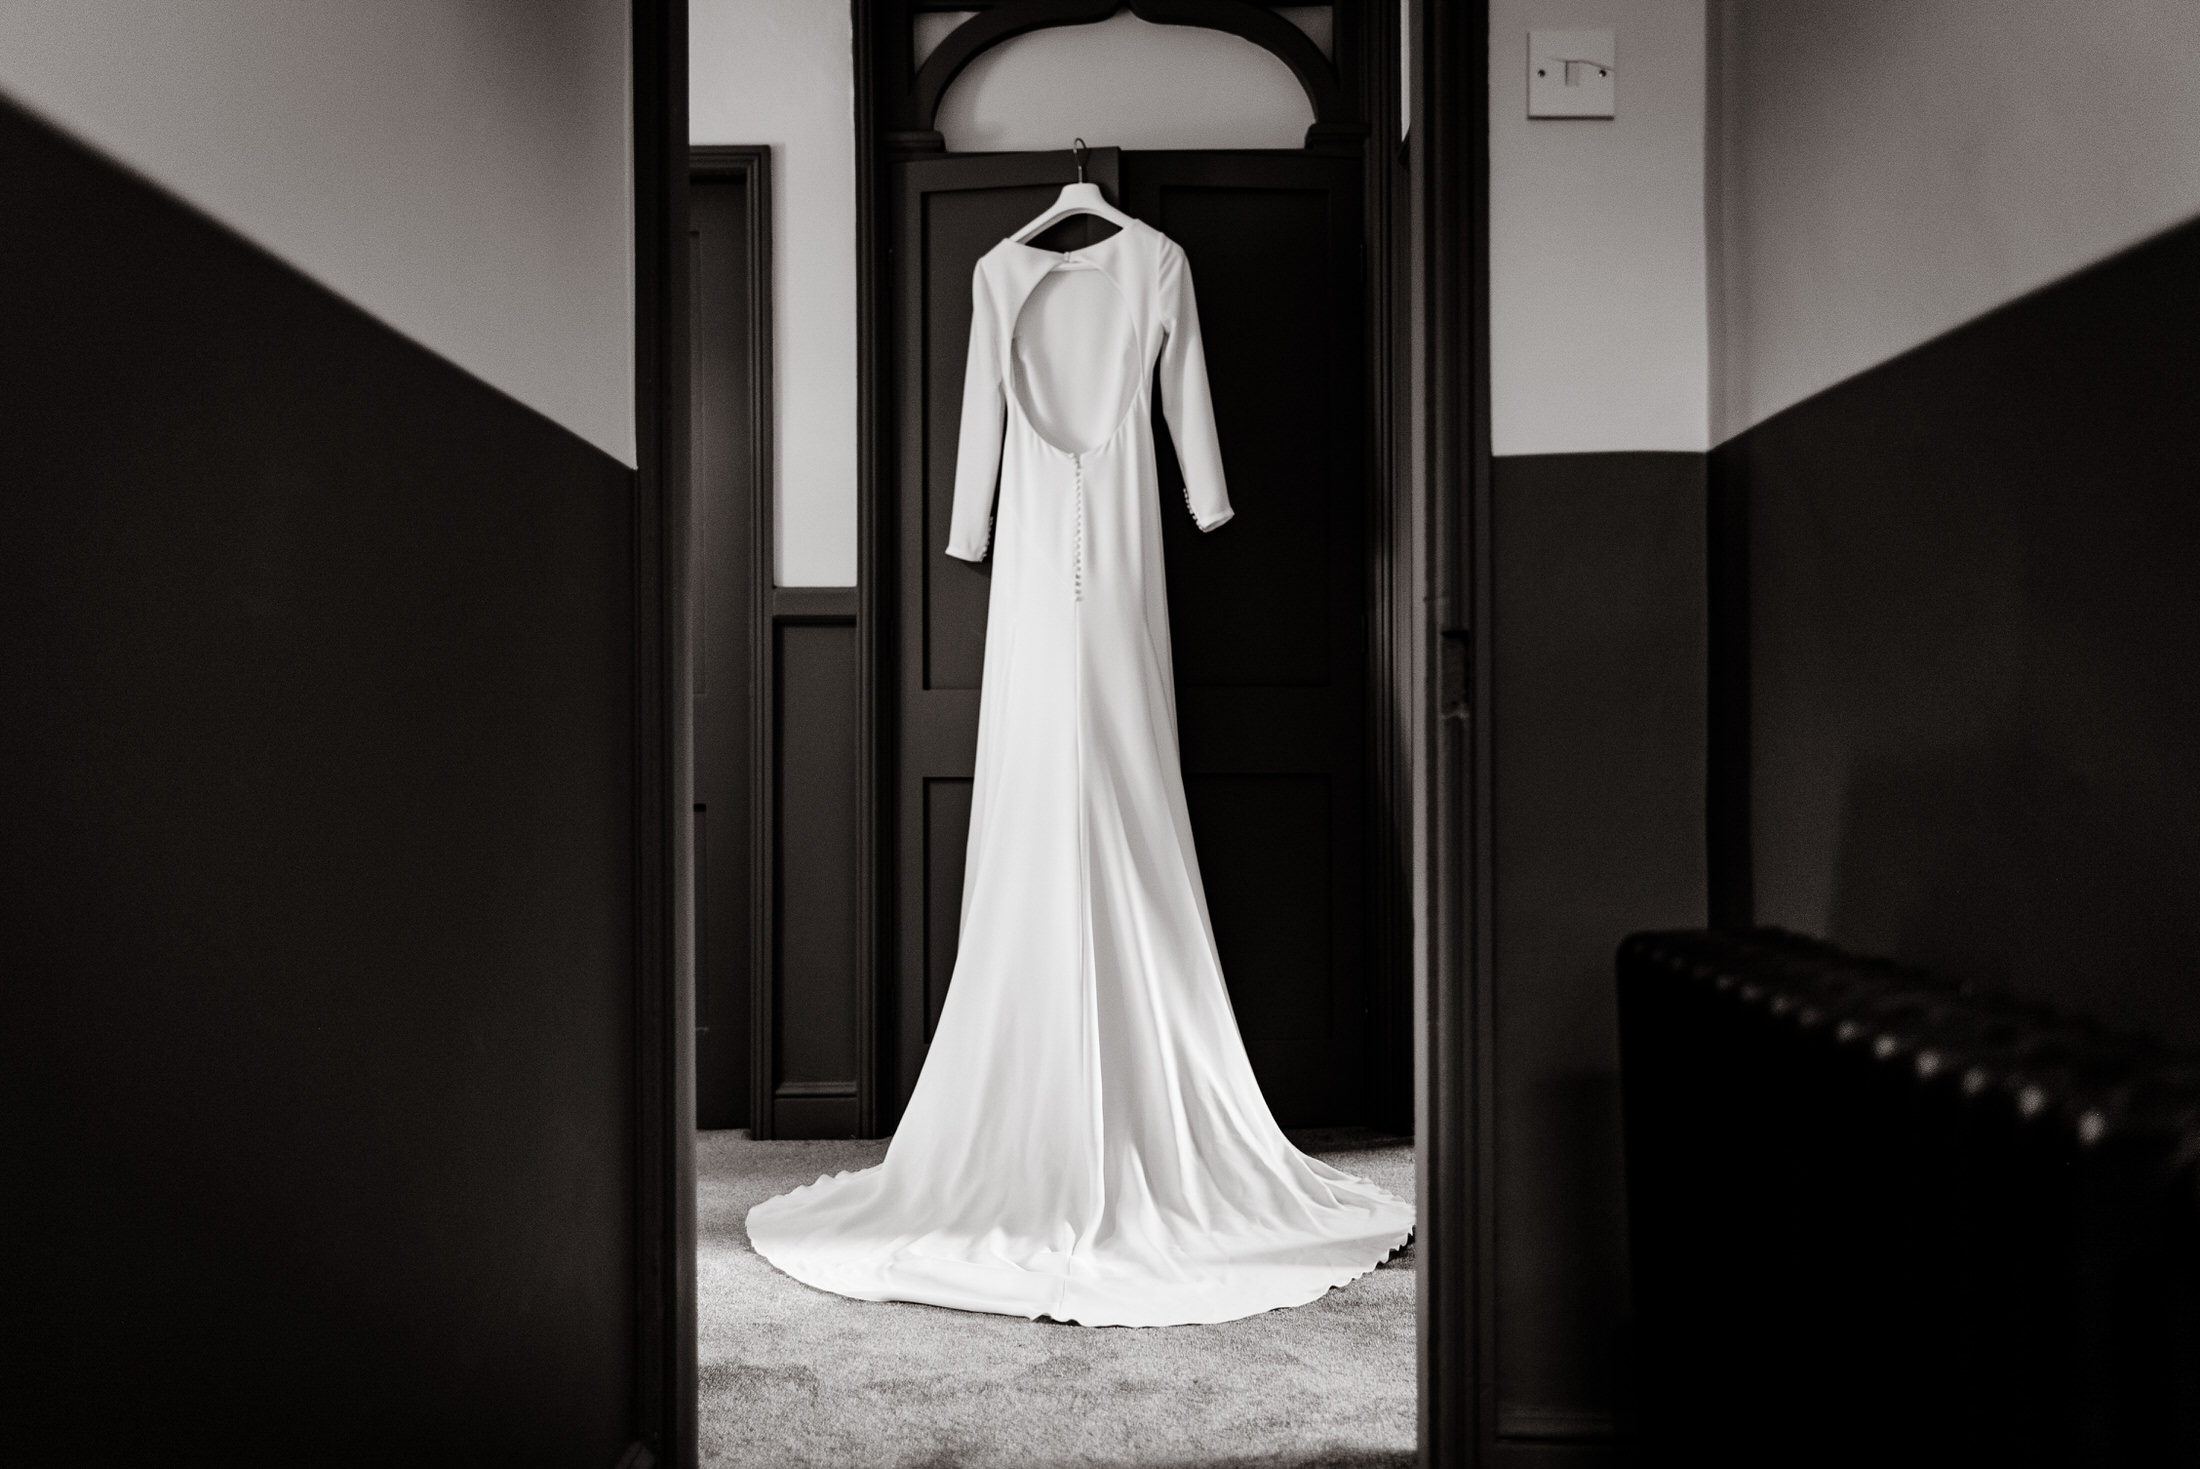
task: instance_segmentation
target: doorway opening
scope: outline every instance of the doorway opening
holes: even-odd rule
[[[938,59],[973,60],[1041,22],[1024,0],[948,17],[920,4],[857,5],[861,476],[857,586],[777,587],[773,573],[770,149],[696,148],[692,161],[694,829],[696,1034],[704,1449],[711,1454],[713,1399],[738,1400],[761,1445],[817,1439],[824,1462],[859,1462],[816,1406],[833,1398],[820,1368],[860,1335],[876,1338],[876,1381],[991,1413],[1048,1381],[1180,1384],[1223,1346],[1169,1333],[1086,1333],[1155,1340],[1100,1364],[1062,1329],[1012,1318],[953,1319],[991,1366],[959,1385],[921,1333],[898,1341],[879,1311],[795,1286],[780,1305],[713,1253],[717,1234],[743,1248],[746,1207],[824,1174],[876,1162],[914,1083],[953,968],[990,569],[943,559],[972,262],[1050,201],[1078,166],[1066,147],[960,154],[929,128],[951,96]],[[1175,4],[1212,31],[1288,25],[1313,119],[1298,149],[1098,147],[1084,164],[1118,204],[1184,245],[1196,277],[1238,521],[1214,538],[1165,521],[1180,733],[1197,845],[1234,1007],[1270,1108],[1302,1147],[1406,1194],[1436,1166],[1411,1141],[1432,1114],[1415,1075],[1416,987],[1435,964],[1471,964],[1465,943],[1434,944],[1432,924],[1471,915],[1471,864],[1464,850],[1444,868],[1463,900],[1431,904],[1427,844],[1471,818],[1471,635],[1429,623],[1430,490],[1424,341],[1407,330],[1424,251],[1400,125],[1399,16],[1392,6],[1293,7],[1331,12],[1323,38],[1261,6]],[[1432,1439],[1426,1358],[1431,1285],[1406,1258],[1378,1357],[1336,1337],[1340,1396],[1404,1425],[1383,1442],[1406,1456]],[[1266,1399],[1253,1382],[1218,1382],[1206,1414],[1169,1411],[1179,1428],[1245,1434]],[[1211,1441],[1157,1442],[1147,1462],[1185,1460]],[[1040,1354],[1004,1375],[1002,1355],[1038,1331]],[[713,1290],[741,1295],[745,1315],[713,1323]],[[1466,504],[1435,532],[1464,555]],[[1437,1385],[1436,1412],[1462,1411],[1472,1392]],[[1445,1188],[1461,1194],[1467,1154],[1451,1151]],[[1450,826],[1417,818],[1434,800],[1460,813]],[[1179,484],[1160,425],[1165,496]],[[1449,464],[1472,468],[1471,423]],[[759,1361],[757,1331],[786,1350]],[[1055,249],[1082,243],[1074,220]]]

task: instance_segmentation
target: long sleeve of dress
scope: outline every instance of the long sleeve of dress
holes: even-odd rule
[[[1005,409],[1005,387],[999,351],[998,311],[982,268],[973,273],[973,306],[947,555],[973,562],[983,561],[988,549],[993,505],[1001,462]]]
[[[1231,519],[1234,513],[1227,494],[1190,271],[1182,250],[1171,245],[1163,263],[1160,282],[1166,338],[1157,363],[1162,406],[1184,479],[1187,506],[1201,531],[1211,531]]]

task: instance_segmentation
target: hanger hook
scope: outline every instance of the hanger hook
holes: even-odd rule
[[[1072,151],[1077,173],[1077,182],[1085,183],[1085,159],[1090,150],[1082,138],[1078,137],[1073,140]]]

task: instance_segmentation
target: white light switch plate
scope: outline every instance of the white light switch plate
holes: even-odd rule
[[[1534,30],[1529,32],[1528,57],[1528,117],[1535,118],[1615,117],[1615,53],[1613,30]]]

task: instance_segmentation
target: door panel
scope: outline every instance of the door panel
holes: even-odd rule
[[[1287,1126],[1337,1125],[1366,1118],[1363,1054],[1367,1017],[1364,836],[1365,776],[1364,534],[1367,468],[1363,442],[1359,165],[1356,159],[1294,153],[1136,152],[1123,155],[1124,205],[1183,246],[1192,270],[1235,520],[1204,535],[1182,513],[1163,516],[1181,743],[1193,829],[1226,978],[1252,1064],[1277,1119]],[[1160,454],[1161,496],[1180,501],[1183,482],[1172,452]]]
[[[1265,1095],[1285,1126],[1338,1125],[1364,1116],[1361,1053],[1365,1022],[1362,824],[1364,800],[1363,527],[1357,161],[1293,153],[1099,153],[1091,171],[1129,210],[1179,241],[1192,265],[1236,520],[1206,536],[1182,513],[1163,516],[1182,743],[1192,821],[1233,1003]],[[979,254],[1042,209],[1070,176],[1064,154],[950,157],[899,165],[895,203],[900,251],[896,280],[900,614],[898,956],[900,1099],[912,1088],[955,957],[990,569],[944,558],[970,311],[969,276]],[[1181,502],[1181,478],[1157,413],[1162,497]]]
[[[1335,905],[1330,895],[1332,781],[1322,774],[1189,774],[1185,783],[1199,861],[1232,1005],[1244,1043],[1271,1109],[1284,1125],[1324,1125],[1348,1120],[1330,1053],[1334,978],[1325,959],[1334,947]]]
[[[1355,338],[1335,342],[1327,223],[1331,190],[1231,187],[1249,161],[1230,157],[1133,154],[1125,168],[1135,211],[1184,247],[1191,262],[1233,503],[1239,514],[1226,535],[1203,536],[1184,515],[1164,519],[1170,567],[1197,564],[1197,577],[1171,576],[1172,631],[1178,683],[1189,687],[1331,685],[1331,607],[1336,457],[1357,447],[1340,441],[1338,408],[1355,415],[1354,399],[1338,400],[1336,350],[1353,351]],[[1172,453],[1162,455],[1163,491],[1180,495],[1182,479]],[[1345,506],[1357,521],[1357,495]]]
[[[787,622],[776,628],[775,782],[782,816],[775,855],[778,879],[774,886],[778,981],[773,1006],[771,1044],[776,1097],[804,1103],[835,1098],[842,1106],[796,1108],[852,1121],[860,1063],[857,986],[859,893],[858,728],[853,692],[859,683],[859,649],[855,630],[847,625]],[[775,1119],[775,1136],[814,1136]]]
[[[961,900],[974,786],[971,778],[929,778],[925,784],[925,1009],[924,1040],[929,1044],[943,1004],[958,945]]]

